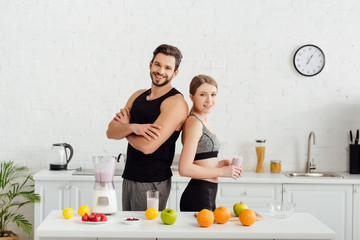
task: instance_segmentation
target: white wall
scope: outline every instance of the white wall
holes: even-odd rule
[[[57,1],[35,0],[20,1],[0,0],[0,128],[0,159],[11,159],[22,162],[36,170],[48,166],[47,155],[52,143],[67,142],[73,145],[76,153],[71,165],[80,165],[89,160],[92,154],[115,154],[126,149],[125,142],[108,140],[105,135],[107,125],[116,111],[123,106],[131,93],[140,88],[150,88],[148,65],[154,49],[161,43],[173,44],[182,50],[184,57],[178,76],[172,84],[183,92],[188,102],[188,83],[195,74],[210,74],[219,82],[219,100],[216,110],[209,117],[222,142],[227,143],[227,154],[230,158],[232,152],[239,151],[244,155],[246,170],[252,171],[255,167],[254,138],[267,138],[266,160],[281,159],[286,170],[304,168],[308,132],[315,130],[318,142],[313,152],[319,170],[348,171],[346,147],[348,130],[360,128],[360,93],[359,67],[360,39],[357,23],[360,19],[360,3],[355,0],[300,1],[292,0],[254,0],[200,1],[196,0],[178,1],[114,1],[93,0]],[[317,76],[309,78],[299,75],[292,66],[292,57],[297,48],[306,43],[316,44],[322,48],[326,56],[326,68]]]
[[[183,92],[189,104],[188,85],[192,77],[197,74],[210,74],[219,82],[219,98],[217,107],[209,119],[228,152],[221,155],[230,157],[237,150],[245,156],[245,170],[254,171],[255,165],[254,138],[267,138],[266,162],[272,159],[282,160],[284,170],[305,169],[308,133],[315,130],[318,145],[313,148],[313,154],[319,170],[349,171],[346,149],[348,129],[360,128],[360,81],[359,76],[360,36],[357,24],[360,20],[360,3],[355,0],[315,0],[309,1],[286,0],[166,1],[131,0],[114,1],[94,0],[54,1],[40,0],[12,1],[0,0],[0,160],[12,159],[21,162],[35,170],[48,167],[47,157],[52,143],[67,142],[74,147],[75,153],[72,166],[86,165],[93,154],[115,154],[126,150],[126,143],[107,139],[105,133],[108,123],[135,90],[150,87],[149,71],[148,66],[153,50],[161,43],[173,44],[181,49],[184,56],[178,77],[173,81],[173,85]],[[320,46],[326,54],[326,68],[317,76],[309,78],[299,75],[292,66],[292,57],[297,48],[308,43]]]

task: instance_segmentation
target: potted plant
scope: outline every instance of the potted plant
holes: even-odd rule
[[[19,213],[20,209],[27,204],[38,203],[40,202],[40,196],[34,192],[34,184],[28,184],[34,180],[28,172],[28,167],[16,164],[12,161],[2,161],[0,167],[0,240],[4,239],[8,240],[17,239],[19,238],[12,232],[7,230],[7,225],[11,222],[22,228],[23,232],[30,238],[32,237],[32,224],[25,218],[23,214]]]

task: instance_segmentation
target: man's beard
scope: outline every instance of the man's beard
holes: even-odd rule
[[[166,80],[162,83],[160,84],[156,83],[156,82],[153,77],[152,73],[150,71],[150,76],[152,80],[153,85],[158,86],[156,87],[161,87],[167,85],[172,79],[174,74],[174,72],[170,78],[166,78]]]

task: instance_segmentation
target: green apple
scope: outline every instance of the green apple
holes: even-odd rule
[[[233,210],[236,216],[238,217],[241,211],[245,209],[248,209],[248,207],[245,203],[239,202],[241,203],[235,203],[233,207]]]
[[[161,219],[164,224],[170,225],[174,224],[177,218],[177,214],[176,211],[170,208],[166,208],[168,209],[164,209],[161,213]]]

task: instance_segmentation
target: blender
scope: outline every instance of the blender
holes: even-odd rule
[[[95,183],[92,196],[91,205],[92,212],[96,213],[107,214],[112,214],[116,213],[117,209],[117,201],[115,188],[113,180],[114,177],[116,157],[102,157],[98,156],[93,158],[94,167]]]

